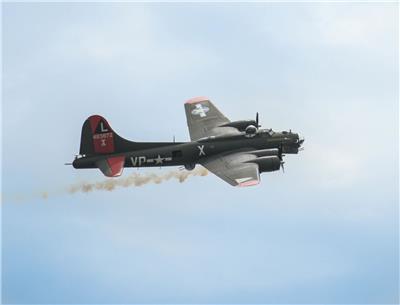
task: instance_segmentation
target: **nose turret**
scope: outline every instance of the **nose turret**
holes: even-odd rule
[[[289,132],[285,131],[282,132],[283,139],[282,140],[282,152],[286,153],[290,153],[297,154],[301,147],[304,142],[304,138],[300,138],[299,134],[295,133],[294,133],[290,130]]]

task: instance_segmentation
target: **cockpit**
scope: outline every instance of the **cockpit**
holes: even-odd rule
[[[275,132],[271,129],[260,129],[259,132],[262,136],[272,136]]]

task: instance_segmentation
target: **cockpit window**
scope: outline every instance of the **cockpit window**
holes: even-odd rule
[[[259,131],[263,134],[261,135],[267,135],[271,136],[275,133],[274,132],[272,129],[263,129]]]

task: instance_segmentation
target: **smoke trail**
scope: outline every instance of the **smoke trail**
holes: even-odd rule
[[[55,196],[62,196],[67,191],[70,195],[79,192],[87,193],[98,190],[108,191],[112,191],[117,188],[137,187],[152,183],[157,184],[173,179],[175,179],[182,183],[189,177],[194,176],[205,176],[209,173],[204,167],[197,167],[192,171],[181,170],[170,171],[163,174],[148,173],[142,174],[134,173],[126,177],[115,179],[109,179],[98,182],[87,182],[77,183],[70,186],[69,187],[43,191],[36,191],[31,193],[11,194],[0,193],[1,198],[0,203],[8,202],[11,203],[22,203],[28,201],[39,199],[46,201]]]
[[[157,184],[173,179],[175,179],[182,183],[190,176],[204,176],[208,174],[208,172],[205,168],[201,167],[200,168],[196,168],[192,171],[171,171],[164,174],[147,173],[143,175],[136,173],[131,174],[130,176],[116,179],[109,179],[99,182],[89,183],[91,182],[84,182],[73,185],[69,187],[68,192],[71,194],[79,192],[88,193],[97,190],[112,191],[118,187],[137,187],[152,183]]]

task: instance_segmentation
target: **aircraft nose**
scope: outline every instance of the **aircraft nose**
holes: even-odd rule
[[[299,150],[303,150],[304,148],[302,146],[303,142],[304,144],[305,139],[304,138],[300,138],[299,136],[298,143],[297,142]]]

